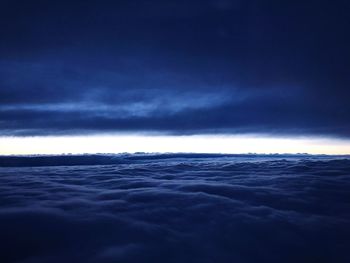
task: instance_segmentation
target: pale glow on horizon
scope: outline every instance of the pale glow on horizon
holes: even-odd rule
[[[0,137],[0,155],[52,154],[66,154],[70,153],[74,154],[89,153],[112,153],[157,152],[161,153],[168,152],[199,153],[298,153],[321,154],[350,154],[350,140],[346,140],[326,138],[276,138],[265,136],[219,135],[168,136],[144,135],[97,135],[93,136],[49,136],[27,137]]]

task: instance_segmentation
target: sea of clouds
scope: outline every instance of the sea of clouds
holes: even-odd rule
[[[214,263],[277,262],[330,262],[345,263],[350,261],[350,159],[343,157],[334,158],[299,156],[192,156],[188,155],[148,156],[141,158],[136,155],[125,158],[103,157],[93,165],[97,156],[71,157],[57,162],[57,167],[54,161],[40,157],[24,157],[20,160],[0,160],[0,164],[14,167],[0,167],[0,262],[38,263],[101,262],[136,262],[182,262]]]

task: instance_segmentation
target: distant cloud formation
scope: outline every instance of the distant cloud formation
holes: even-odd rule
[[[294,1],[158,1],[22,1],[2,1],[0,18],[0,135],[99,134],[125,131],[148,132],[160,132],[165,134],[244,133],[262,133],[285,135],[321,135],[350,137],[349,99],[350,38],[348,31],[350,20],[348,13],[350,6],[349,1],[309,1],[301,3]]]
[[[1,252],[0,259],[1,263],[18,262],[52,263],[65,262],[136,262],[221,262],[267,263],[292,262],[329,262],[346,263],[350,260],[348,249],[350,244],[349,185],[350,160],[325,157],[272,156],[267,157],[204,155],[166,155],[162,156],[130,156],[124,163],[109,165],[97,156],[86,156],[82,158],[55,157],[45,157],[41,160],[26,160],[32,165],[36,163],[57,166],[0,168],[0,233]],[[92,164],[101,163],[94,166],[64,166],[80,160]]]

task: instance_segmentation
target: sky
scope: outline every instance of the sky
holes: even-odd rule
[[[318,153],[350,152],[350,88],[350,33],[350,2],[345,0],[325,1],[214,0],[190,1],[133,0],[123,1],[30,1],[2,0],[0,12],[0,154],[8,153],[11,140],[25,140],[34,145],[31,149],[20,147],[13,153],[36,152],[51,138],[89,138],[93,140],[113,135],[118,140],[132,135],[142,139],[140,150],[153,134],[155,147],[148,150],[158,150],[157,138],[186,138],[224,137],[232,141],[232,136],[249,144],[252,135],[262,139],[294,139],[297,144],[308,139],[299,152],[315,151],[308,146],[319,141]],[[291,147],[280,149],[276,145],[276,151],[293,152]],[[275,150],[256,146],[255,152]],[[193,152],[201,150],[193,144]],[[78,142],[75,150],[80,151]],[[214,151],[228,151],[223,148]],[[330,144],[332,149],[323,147]],[[69,151],[69,147],[61,150]]]

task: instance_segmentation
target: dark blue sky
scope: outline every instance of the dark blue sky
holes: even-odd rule
[[[350,73],[350,15],[350,2],[345,0],[327,1],[229,1],[125,1],[30,1],[2,0],[0,11],[0,135],[96,134],[110,132],[159,132],[169,134],[246,133],[260,133],[276,135],[320,135],[350,137]]]

